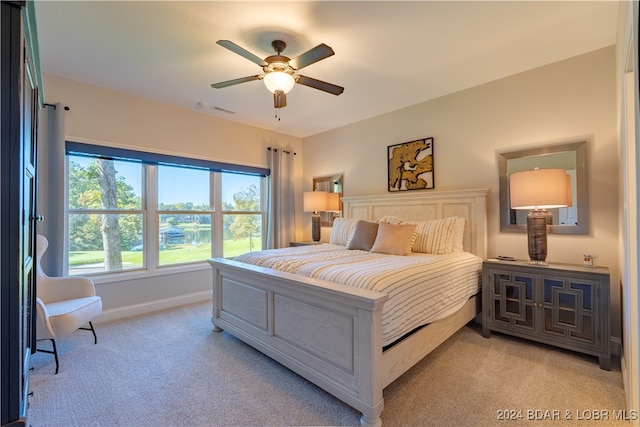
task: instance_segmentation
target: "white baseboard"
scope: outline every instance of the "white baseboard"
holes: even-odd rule
[[[611,337],[611,342],[610,340],[611,346],[610,345],[611,350],[611,354],[619,357],[622,355],[621,348],[622,347],[621,343],[621,339],[617,337]]]
[[[92,322],[96,324],[125,318],[157,311],[176,307],[188,304],[211,300],[211,291],[205,291],[196,293],[185,295],[138,304],[108,310],[104,310],[100,316]]]

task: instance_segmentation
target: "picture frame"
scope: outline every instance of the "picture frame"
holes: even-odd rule
[[[435,188],[434,175],[434,137],[429,137],[423,139],[387,146],[387,152],[388,174],[388,191],[390,192],[423,189],[431,189]]]

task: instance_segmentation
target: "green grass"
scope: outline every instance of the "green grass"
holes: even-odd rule
[[[231,239],[223,241],[223,252],[225,258],[235,257],[236,256],[250,251],[250,243],[248,237],[243,239],[233,240]],[[260,239],[253,238],[252,242],[254,251],[261,249]]]
[[[72,266],[101,263],[104,261],[104,251],[80,251],[78,252],[70,252],[69,257],[69,265]],[[123,263],[138,265],[142,266],[142,251],[135,252],[129,251],[124,251],[122,254]]]
[[[180,264],[181,263],[203,261],[211,257],[210,244],[205,244],[196,246],[188,244],[171,245],[160,251],[160,265]],[[104,262],[104,255],[103,251],[78,251],[69,253],[69,267],[78,267],[93,264],[99,264]],[[224,257],[228,258],[233,257],[249,251],[249,238],[234,240],[230,239],[223,242]],[[142,267],[143,251],[122,251],[122,258],[123,262],[127,268],[138,267]],[[260,250],[260,240],[253,238],[253,250]]]
[[[178,264],[188,262],[195,262],[205,260],[211,257],[211,249],[209,244],[196,246],[185,244],[180,244],[178,245],[172,245],[160,250],[160,265]]]

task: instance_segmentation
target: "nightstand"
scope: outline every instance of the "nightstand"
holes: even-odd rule
[[[322,242],[308,241],[302,241],[300,242],[290,242],[290,247],[304,246],[313,245],[317,245],[322,244]]]
[[[608,268],[600,267],[585,267],[580,265],[562,264],[539,265],[518,261],[503,261],[490,259],[483,262],[482,294],[483,310],[483,336],[489,338],[491,331],[500,332],[575,351],[598,356],[601,369],[610,370],[611,359],[610,352],[610,276]]]

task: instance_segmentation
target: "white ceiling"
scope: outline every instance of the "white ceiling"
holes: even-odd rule
[[[616,1],[512,1],[433,1],[387,2],[295,1],[291,2],[149,1],[134,2],[114,1],[40,1],[35,2],[41,62],[43,72],[127,93],[215,116],[301,137],[305,137],[530,69],[615,44],[618,6]],[[261,73],[259,66],[216,44],[218,39],[228,39],[260,57],[272,55],[271,40],[280,39],[288,44],[284,54],[292,58],[323,42],[335,49],[335,55],[307,67],[301,74],[345,87],[344,94],[336,96],[297,84],[287,96],[288,107],[282,109],[280,122],[274,117],[273,98],[260,80],[220,89],[212,89],[209,84]],[[213,107],[231,110],[235,114],[219,111]]]

